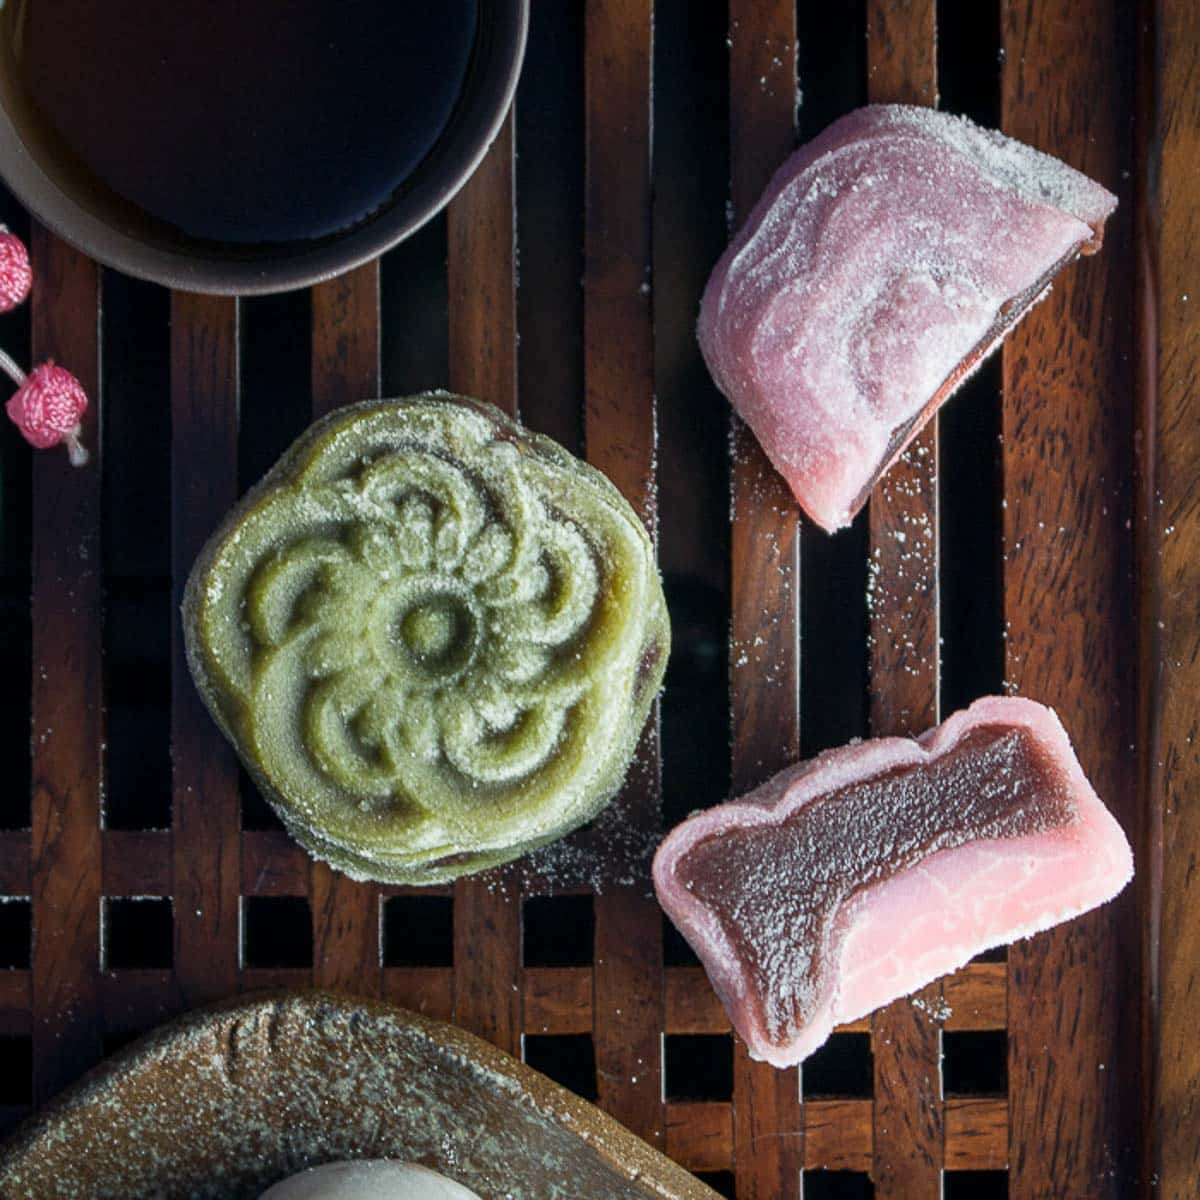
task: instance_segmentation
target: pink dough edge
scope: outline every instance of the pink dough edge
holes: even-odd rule
[[[1123,831],[1087,781],[1060,720],[1051,708],[1021,697],[985,697],[915,739],[885,737],[834,749],[787,769],[742,798],[696,814],[674,829],[659,847],[653,863],[653,880],[660,904],[700,958],[736,1032],[746,1041],[751,1057],[782,1068],[798,1064],[825,1041],[836,1025],[856,1020],[880,1005],[854,1011],[841,1007],[840,988],[791,1039],[781,1043],[770,1041],[756,995],[733,947],[714,914],[675,878],[679,861],[697,842],[723,830],[781,823],[797,809],[835,789],[896,767],[932,760],[954,746],[966,732],[982,725],[1018,726],[1027,729],[1061,771],[1079,810],[1074,827],[1079,853],[1110,861],[1111,870],[1087,882],[1093,887],[1069,910],[1049,914],[947,955],[934,972],[921,972],[890,1000],[908,994],[961,967],[981,951],[1038,933],[1110,900],[1124,888],[1133,875],[1132,853]],[[1039,834],[1031,838],[979,839],[968,846],[1016,846],[1053,835]],[[929,855],[923,865],[963,851],[963,846]],[[833,977],[840,980],[844,963],[840,961]]]
[[[1019,174],[1003,181],[1029,203],[1051,206],[1089,226],[1092,236],[1079,239],[1078,254],[1096,254],[1102,245],[1105,224],[1117,207],[1117,197],[1091,178],[1052,155],[959,116],[910,105],[866,105],[839,118],[784,160],[718,259],[702,292],[697,333],[702,355],[716,386],[742,416],[736,397],[740,390],[735,381],[726,378],[721,361],[721,299],[730,273],[744,247],[787,185],[823,157],[859,140],[905,127],[936,141],[928,126],[941,124],[947,129],[963,128],[971,138],[1002,148],[1031,173],[1038,165],[1049,169],[1056,187],[1038,192]],[[957,374],[953,373],[932,397],[928,409],[918,417],[902,444],[879,468],[879,477],[886,473],[934,415],[983,364],[1023,319],[1051,290],[1050,282],[1014,315],[1004,329]],[[828,534],[849,526],[855,513],[827,505],[778,455],[772,438],[761,439],[753,423],[747,422],[766,455],[811,520]],[[957,145],[951,152],[963,152],[981,172],[995,178],[996,171],[976,153]]]

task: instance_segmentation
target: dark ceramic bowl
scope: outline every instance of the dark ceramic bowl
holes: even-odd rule
[[[190,239],[181,233],[155,224],[74,174],[72,165],[56,160],[25,111],[7,62],[0,64],[0,175],[20,201],[47,227],[94,258],[125,273],[181,290],[221,294],[256,294],[278,292],[314,284],[365,263],[407,237],[444,208],[477,167],[503,123],[516,88],[527,37],[529,0],[480,0],[478,36],[463,91],[447,127],[429,153],[387,203],[361,224],[325,239],[259,247],[229,246]]]

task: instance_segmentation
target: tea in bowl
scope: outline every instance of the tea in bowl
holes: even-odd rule
[[[445,206],[478,165],[508,112],[519,73],[528,26],[528,0],[441,0],[436,4],[401,4],[391,0],[207,0],[203,5],[145,0],[12,0],[0,13],[0,173],[18,198],[48,227],[98,260],[137,276],[184,290],[232,294],[274,292],[312,284],[369,260],[412,233]]]

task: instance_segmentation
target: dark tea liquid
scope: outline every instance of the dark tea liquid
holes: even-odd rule
[[[31,104],[89,175],[136,208],[196,239],[232,243],[290,242],[320,238],[354,225],[386,202],[430,149],[447,124],[463,86],[477,30],[477,0],[53,0],[10,0],[9,34]]]

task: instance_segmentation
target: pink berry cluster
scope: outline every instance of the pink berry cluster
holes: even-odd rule
[[[81,441],[81,419],[89,404],[83,387],[71,373],[49,361],[36,367],[27,374],[4,352],[0,350],[0,367],[17,385],[17,390],[5,405],[7,413],[25,439],[38,449],[66,444],[71,464],[82,467],[88,460],[88,453]],[[0,313],[9,312],[25,301],[31,291],[33,279],[28,251],[22,241],[4,227],[0,225]]]

